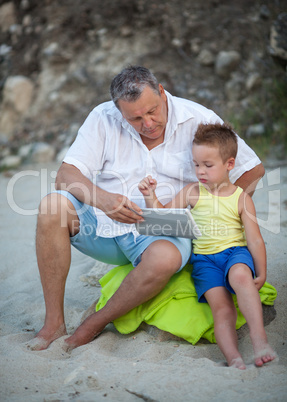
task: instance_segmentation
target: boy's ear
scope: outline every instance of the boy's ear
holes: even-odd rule
[[[234,168],[235,164],[235,158],[232,157],[228,159],[226,163],[227,163],[227,167],[228,171],[232,170]]]

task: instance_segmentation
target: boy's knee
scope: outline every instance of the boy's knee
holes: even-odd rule
[[[243,264],[236,264],[230,269],[229,276],[229,281],[232,287],[235,285],[246,286],[251,280],[252,282],[252,274],[250,269],[247,265]]]

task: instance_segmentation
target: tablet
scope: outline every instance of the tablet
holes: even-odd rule
[[[144,221],[136,223],[136,228],[139,233],[143,235],[154,236],[171,236],[189,238],[191,239],[200,237],[201,233],[192,216],[189,209],[162,209],[142,208]]]

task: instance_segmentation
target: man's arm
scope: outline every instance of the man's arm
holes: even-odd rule
[[[239,178],[234,184],[240,187],[247,193],[251,196],[252,196],[260,179],[264,176],[265,172],[265,170],[262,164],[262,163],[250,170],[246,172],[241,176]]]
[[[126,197],[120,194],[111,193],[104,190],[95,185],[74,166],[66,163],[63,163],[60,168],[57,175],[55,185],[56,190],[64,190],[69,192],[73,195],[80,201],[86,204],[99,208],[110,218],[123,223],[134,223],[141,219],[138,214],[141,214],[141,209],[136,204],[132,202]],[[139,213],[137,214],[131,211],[131,208]]]

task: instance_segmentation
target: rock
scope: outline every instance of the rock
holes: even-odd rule
[[[183,42],[182,40],[178,38],[176,38],[172,39],[172,42],[171,42],[174,47],[177,48],[182,48],[183,46]]]
[[[230,76],[231,72],[235,70],[238,66],[240,62],[241,58],[240,54],[236,51],[220,51],[216,58],[215,64],[215,68],[216,74],[222,78],[227,78]]]
[[[225,85],[225,92],[229,100],[232,101],[240,100],[244,95],[244,79],[238,75],[234,75],[231,80],[228,81]]]
[[[125,25],[120,28],[120,33],[122,37],[128,37],[133,35],[133,31],[132,27]]]
[[[17,155],[9,155],[2,159],[2,160],[0,163],[0,169],[12,169],[17,167],[20,166],[20,165],[22,161],[21,157]]]
[[[284,61],[287,62],[287,12],[279,14],[277,20],[273,24],[271,28],[270,37],[270,48],[269,50],[271,55]]]
[[[199,38],[193,38],[190,42],[190,48],[192,52],[192,53],[197,54],[199,54],[200,50],[201,43],[201,39]]]
[[[253,72],[255,73],[252,73],[248,76],[246,81],[245,86],[248,91],[252,91],[252,90],[256,89],[261,86],[262,81],[262,77],[256,72]]]
[[[53,42],[43,49],[43,55],[49,63],[53,64],[57,64],[66,63],[72,58],[72,53],[66,49],[61,49],[58,42]]]
[[[29,78],[22,76],[11,76],[6,80],[3,93],[3,104],[11,106],[17,113],[24,114],[28,110],[31,104],[33,95],[34,88],[34,84]]]
[[[265,5],[262,5],[260,8],[260,17],[263,19],[269,19],[271,15],[269,8]]]
[[[8,46],[5,44],[1,44],[0,47],[0,56],[6,57],[4,56],[6,56],[10,53],[12,48],[10,47],[12,46]]]
[[[265,131],[265,127],[264,124],[260,123],[261,124],[256,124],[249,126],[246,132],[246,138],[250,138],[251,137],[263,135]]]
[[[1,107],[0,118],[0,129],[1,135],[5,135],[8,140],[12,138],[15,130],[19,126],[21,119],[25,114],[31,106],[33,95],[34,89],[34,85],[32,81],[28,78],[23,76],[9,76],[5,82],[3,93],[3,99]]]
[[[27,159],[31,154],[33,150],[33,144],[25,144],[27,145],[23,145],[19,148],[18,155],[23,159]]]
[[[51,58],[52,57],[59,51],[59,47],[58,43],[54,42],[51,43],[43,49],[43,55],[47,57],[47,58]]]
[[[32,153],[31,157],[31,161],[37,163],[44,163],[51,162],[54,158],[55,154],[55,150],[52,146],[48,144],[43,142],[39,142],[39,143],[34,144]]]
[[[19,120],[19,116],[17,112],[11,108],[2,108],[2,111],[0,108],[0,139],[5,142],[10,140],[13,136],[14,130]]]
[[[196,92],[197,98],[201,100],[202,101],[214,101],[216,97],[210,90],[206,89],[201,89]]]
[[[25,27],[27,27],[31,25],[32,25],[32,19],[31,15],[25,15],[22,21],[22,25]]]
[[[210,66],[214,64],[215,62],[215,57],[211,51],[207,49],[203,49],[199,54],[197,58],[198,61],[201,65],[206,66]]]
[[[4,4],[0,7],[0,23],[1,31],[6,32],[8,31],[11,25],[16,24],[16,12],[15,7],[13,2],[9,2]]]

